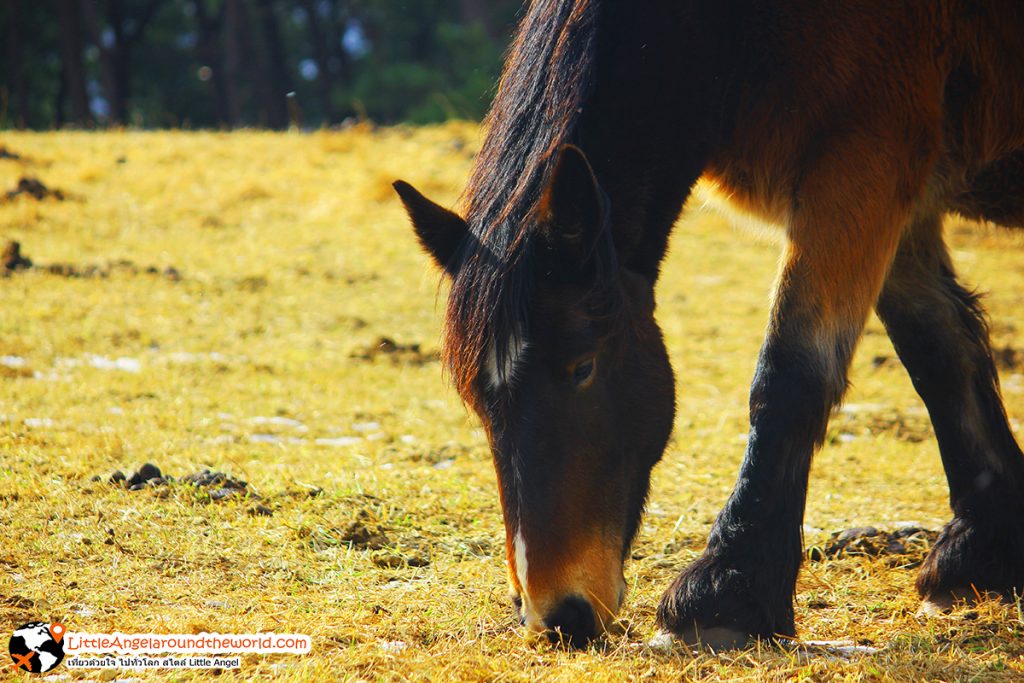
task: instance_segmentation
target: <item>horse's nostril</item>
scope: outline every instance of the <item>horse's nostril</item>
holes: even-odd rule
[[[524,614],[522,598],[518,595],[513,594],[511,597],[514,613],[520,624],[521,625],[525,624],[525,614]]]
[[[581,647],[596,636],[596,619],[593,608],[586,600],[576,596],[572,596],[562,601],[553,613],[548,616],[544,622],[548,630],[548,636],[551,641],[556,643],[561,642],[577,647]]]

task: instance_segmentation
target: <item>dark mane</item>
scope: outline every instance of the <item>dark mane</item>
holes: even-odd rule
[[[511,48],[495,101],[485,122],[486,136],[475,164],[467,192],[467,219],[474,237],[463,244],[458,275],[454,279],[448,306],[444,361],[457,388],[464,397],[472,396],[471,388],[488,348],[493,345],[499,368],[503,367],[511,334],[525,334],[530,260],[530,219],[552,169],[556,149],[573,138],[582,106],[592,87],[599,0],[533,0]]]

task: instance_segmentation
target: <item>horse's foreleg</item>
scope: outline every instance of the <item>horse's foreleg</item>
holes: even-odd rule
[[[726,648],[742,644],[750,638],[794,634],[793,592],[802,556],[802,525],[808,476],[813,453],[824,439],[828,416],[844,393],[849,361],[866,319],[877,297],[899,242],[899,236],[917,196],[908,188],[921,188],[923,180],[911,184],[891,156],[870,157],[838,153],[821,159],[825,166],[806,176],[789,229],[790,240],[777,284],[769,328],[760,355],[750,395],[750,428],[748,444],[736,486],[713,526],[705,553],[679,576],[663,597],[658,612],[660,628],[688,642]],[[867,162],[859,174],[851,165],[858,161]]]
[[[991,353],[985,317],[976,296],[958,283],[941,235],[939,217],[930,216],[914,222],[905,237],[878,302],[877,311],[930,414],[947,477],[954,518],[943,531],[919,573],[917,584],[927,610],[947,608],[953,599],[993,591],[1004,593],[1024,591],[1024,457],[1012,434],[1000,396],[997,373]]]

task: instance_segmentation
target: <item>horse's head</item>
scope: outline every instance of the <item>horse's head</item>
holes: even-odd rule
[[[564,146],[540,198],[518,233],[521,239],[490,242],[474,235],[461,217],[430,202],[404,182],[396,183],[422,244],[453,280],[448,309],[445,361],[462,396],[480,416],[488,436],[499,481],[511,590],[522,621],[533,630],[545,630],[580,644],[605,629],[621,606],[625,591],[623,564],[640,521],[653,465],[660,459],[671,429],[674,412],[674,381],[661,334],[655,321],[653,281],[622,266],[613,239],[606,198],[581,150]]]

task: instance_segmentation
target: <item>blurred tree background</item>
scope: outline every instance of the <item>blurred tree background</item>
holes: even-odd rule
[[[384,123],[426,123],[452,118],[480,118],[487,109],[522,0],[42,0],[0,0],[0,128],[102,127],[107,126],[218,128],[255,126],[279,129],[294,125],[311,128],[364,118]]]

